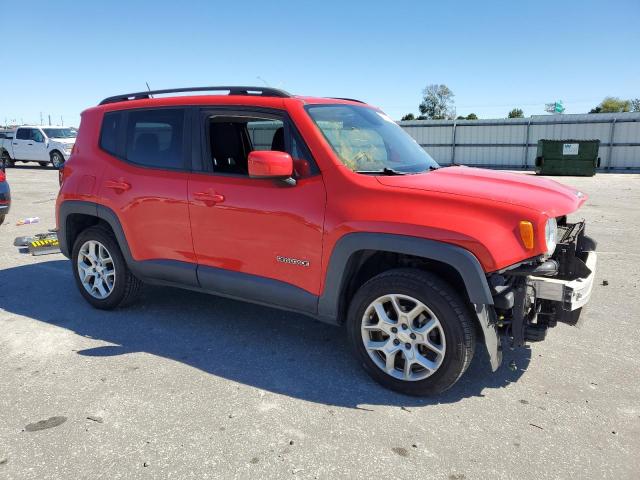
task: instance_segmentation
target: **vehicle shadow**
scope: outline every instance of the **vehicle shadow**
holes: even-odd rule
[[[404,396],[384,389],[369,379],[351,354],[343,328],[323,324],[304,316],[199,293],[170,288],[146,286],[141,301],[128,309],[107,312],[94,309],[87,304],[76,289],[68,260],[57,260],[0,270],[0,306],[7,311],[70,330],[80,335],[114,344],[77,351],[80,356],[104,357],[144,352],[181,362],[207,373],[273,392],[322,404],[356,408],[362,405],[381,405],[414,406],[456,402],[464,398],[482,396],[486,389],[502,388],[519,379],[529,364],[531,353],[529,349],[506,351],[502,368],[491,374],[488,358],[482,344],[478,343],[474,360],[468,371],[452,389],[435,398],[416,398]],[[518,368],[506,367],[513,361]]]

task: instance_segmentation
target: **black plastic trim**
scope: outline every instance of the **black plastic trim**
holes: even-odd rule
[[[71,252],[72,246],[67,238],[67,220],[70,215],[75,214],[82,214],[98,218],[97,209],[97,204],[85,201],[67,200],[60,205],[58,212],[58,229],[57,234],[61,251],[67,258],[71,258]]]
[[[366,102],[356,99],[344,97],[326,97],[330,99],[341,100],[349,101],[364,104],[366,104]]]
[[[247,95],[271,97],[286,98],[292,97],[289,93],[283,90],[267,87],[239,86],[212,86],[208,87],[197,87],[179,88],[137,92],[124,94],[108,97],[101,101],[99,105],[121,102],[131,100],[148,99],[155,95],[177,93],[217,91],[229,91],[229,95]],[[250,93],[252,92],[260,92],[258,93]]]
[[[365,250],[382,251],[412,255],[445,263],[456,269],[464,281],[470,301],[475,304],[493,305],[493,299],[482,267],[475,256],[463,248],[440,242],[416,237],[379,233],[352,233],[344,236],[337,242],[332,252],[327,271],[324,291],[319,300],[318,309],[318,314],[321,320],[333,323],[338,321],[340,306],[340,296],[347,278],[345,278],[345,268],[351,256],[358,251]]]
[[[317,309],[318,297],[294,285],[264,277],[205,266],[198,266],[197,274],[200,285],[205,291],[223,296],[302,313],[315,316]]]

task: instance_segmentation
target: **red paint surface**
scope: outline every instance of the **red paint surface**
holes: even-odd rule
[[[56,204],[73,199],[97,202],[109,207],[118,215],[135,260],[172,259],[248,273],[288,282],[317,295],[322,293],[327,265],[335,244],[343,235],[354,232],[392,233],[436,240],[460,246],[474,254],[488,273],[545,252],[544,227],[548,218],[571,213],[581,206],[587,197],[579,198],[572,189],[548,179],[525,175],[462,167],[451,167],[417,175],[378,177],[356,174],[343,166],[304,109],[304,104],[353,102],[305,97],[281,98],[211,95],[138,100],[93,107],[84,112],[74,152],[63,169],[64,182]],[[103,113],[112,110],[180,105],[217,105],[266,107],[286,111],[303,137],[321,171],[320,175],[300,179],[294,188],[273,180],[224,175],[168,171],[133,166],[102,151],[97,145]],[[526,250],[517,231],[521,220],[531,221],[535,229],[535,248]],[[308,268],[276,261],[277,255],[309,261]],[[96,180],[88,183],[87,176]]]

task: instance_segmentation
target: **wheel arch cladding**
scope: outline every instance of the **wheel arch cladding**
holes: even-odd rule
[[[58,214],[58,231],[57,233],[61,251],[67,258],[71,258],[71,253],[76,236],[81,230],[83,225],[89,226],[99,220],[97,213],[97,204],[83,201],[68,200],[60,203]]]
[[[415,237],[392,234],[374,233],[352,233],[344,236],[336,242],[327,267],[324,290],[318,302],[318,318],[328,323],[340,323],[341,295],[349,280],[349,273],[346,268],[350,263],[350,259],[359,252],[364,250],[379,251],[409,255],[439,262],[450,266],[457,272],[464,283],[468,299],[473,306],[481,329],[490,358],[492,368],[495,372],[501,362],[501,348],[497,330],[489,312],[492,311],[493,300],[484,271],[476,257],[470,252],[460,247],[432,240]]]
[[[95,224],[102,223],[109,226],[115,235],[121,250],[127,262],[131,261],[131,256],[128,244],[119,220],[115,213],[107,207],[92,202],[73,200],[67,200],[62,203],[59,208],[59,224],[58,237],[62,253],[70,259],[73,243],[78,234],[84,229]]]
[[[390,252],[415,256],[444,263],[451,266],[457,271],[464,282],[469,300],[475,304],[494,304],[484,272],[475,256],[468,251],[460,247],[436,241],[415,237],[392,234],[374,233],[352,233],[344,236],[337,242],[331,255],[327,270],[324,291],[319,301],[319,312],[320,316],[336,317],[338,310],[338,303],[340,295],[346,281],[345,268],[351,257],[359,251],[366,250]]]

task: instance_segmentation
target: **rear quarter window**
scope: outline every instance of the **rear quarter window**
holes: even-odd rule
[[[100,147],[105,151],[115,156],[119,156],[118,141],[118,135],[123,117],[123,112],[109,112],[104,115],[101,131],[100,140]]]

